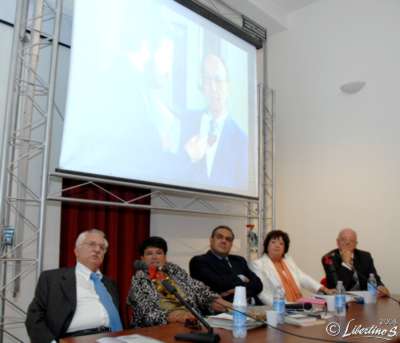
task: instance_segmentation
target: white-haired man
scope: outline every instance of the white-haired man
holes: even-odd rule
[[[99,270],[108,247],[108,243],[102,231],[95,229],[82,232],[77,238],[74,251],[77,262],[75,268],[66,268],[44,271],[40,276],[36,289],[34,298],[29,307],[26,322],[26,327],[32,343],[50,343],[57,342],[62,337],[87,335],[109,331],[117,331],[122,330],[121,322],[118,311],[118,292],[114,283],[109,279],[101,274]]]

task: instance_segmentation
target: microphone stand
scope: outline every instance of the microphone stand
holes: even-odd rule
[[[206,334],[205,332],[195,333],[196,332],[180,334],[175,335],[175,339],[178,340],[194,342],[199,343],[216,343],[220,341],[220,336],[214,333],[212,328],[209,324],[198,311],[194,308],[180,295],[175,287],[166,279],[160,281],[167,291],[175,296],[181,304],[187,308],[203,325],[207,330]]]

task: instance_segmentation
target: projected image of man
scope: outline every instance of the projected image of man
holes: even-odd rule
[[[227,68],[225,64],[219,56],[213,54],[209,54],[203,59],[202,74],[202,91],[207,104],[206,110],[202,112],[199,118],[198,125],[193,134],[185,143],[184,149],[194,167],[194,173],[207,184],[218,184],[222,186],[229,187],[237,186],[244,187],[247,179],[248,168],[247,164],[248,158],[248,141],[247,136],[243,131],[236,123],[229,112],[229,77]]]

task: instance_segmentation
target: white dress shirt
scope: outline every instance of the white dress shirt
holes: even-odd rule
[[[77,304],[75,312],[70,325],[67,331],[68,333],[87,329],[96,328],[102,326],[109,327],[109,317],[107,312],[100,300],[95,290],[93,281],[90,278],[91,270],[78,262],[75,269],[77,298]],[[101,274],[99,271],[97,273]]]
[[[210,177],[212,169],[214,162],[216,152],[224,125],[225,121],[228,115],[226,114],[216,119],[216,128],[214,132],[216,136],[216,140],[212,146],[208,146],[206,152],[206,156],[207,176]],[[208,113],[204,113],[201,120],[200,131],[200,136],[206,139],[208,136],[213,118],[212,114]]]

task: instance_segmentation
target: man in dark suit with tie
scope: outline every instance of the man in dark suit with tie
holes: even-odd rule
[[[257,296],[262,290],[262,282],[248,267],[246,260],[241,256],[229,254],[233,244],[234,234],[230,227],[222,225],[215,228],[212,232],[210,239],[210,250],[205,254],[193,257],[190,262],[189,266],[190,270],[190,275],[194,278],[203,282],[215,292],[220,294],[226,300],[232,302],[235,286],[242,286],[246,287],[247,298],[249,302],[259,303]]]
[[[374,274],[377,284],[378,296],[387,296],[389,292],[382,282],[375,268],[372,256],[369,252],[357,249],[357,234],[352,228],[344,228],[339,233],[337,239],[337,248],[329,252],[322,257],[322,263],[326,274],[327,288],[335,288],[338,280],[343,281],[344,288],[348,291],[367,290],[368,286],[368,279],[370,274]]]
[[[109,331],[120,331],[122,327],[118,311],[118,292],[114,283],[100,273],[99,269],[102,264],[108,245],[103,232],[95,228],[81,233],[76,240],[74,252],[76,257],[77,263],[74,268],[64,268],[45,271],[41,274],[36,288],[35,295],[28,309],[26,324],[31,343],[53,343],[63,337],[87,335]]]

